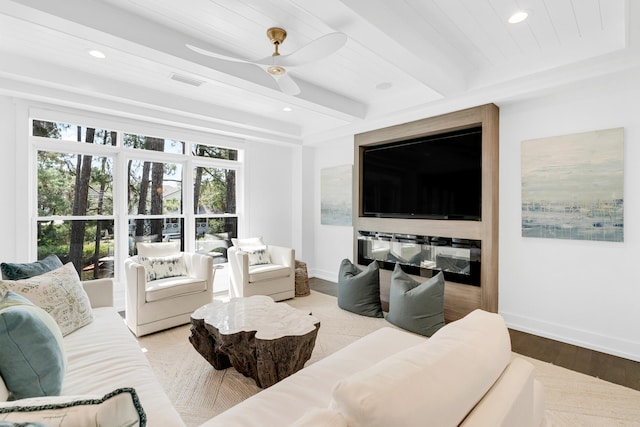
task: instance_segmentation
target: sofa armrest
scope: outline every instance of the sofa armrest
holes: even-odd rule
[[[295,264],[295,249],[285,247],[272,245],[268,245],[268,249],[270,260],[272,264],[283,265],[288,267],[294,270]]]
[[[113,307],[114,303],[113,288],[113,280],[109,278],[99,279],[84,281],[82,283],[84,289],[88,295],[92,308],[105,307]]]
[[[543,400],[543,392],[534,389],[535,375],[535,368],[530,362],[515,356],[499,378],[461,424],[462,427],[486,426],[507,427],[511,426],[538,427],[543,417],[544,405],[537,401]]]

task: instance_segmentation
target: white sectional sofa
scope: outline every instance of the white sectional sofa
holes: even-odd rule
[[[429,339],[392,328],[384,328],[366,336],[259,393],[205,423],[201,427],[266,426],[382,426],[413,426],[417,425],[482,427],[539,426],[543,423],[544,395],[542,386],[535,378],[534,366],[523,359],[512,356],[508,331],[501,316],[478,310],[442,328]]]
[[[100,279],[82,283],[93,307],[94,321],[62,338],[67,359],[67,367],[63,383],[61,397],[41,398],[44,402],[63,403],[68,396],[68,401],[96,397],[100,397],[121,388],[134,388],[147,419],[147,426],[152,427],[158,426],[179,427],[185,425],[164,391],[136,340],[126,325],[124,320],[113,307],[113,287],[111,279]],[[7,390],[0,381],[0,400],[7,400]],[[18,401],[0,403],[2,405],[9,406],[18,404]],[[33,419],[37,419],[36,413]]]

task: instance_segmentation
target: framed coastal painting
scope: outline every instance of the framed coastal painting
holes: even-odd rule
[[[334,167],[321,169],[321,224],[327,225],[352,226],[352,165],[343,165]]]
[[[523,141],[521,145],[522,203],[522,237],[528,237],[618,242],[622,242],[624,235],[624,188],[623,127]]]

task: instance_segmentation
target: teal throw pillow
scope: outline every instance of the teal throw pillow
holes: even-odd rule
[[[341,263],[339,271],[338,284],[338,306],[342,309],[362,315],[372,317],[383,318],[380,296],[379,271],[378,265],[376,261],[371,262],[365,270],[361,270],[348,259],[344,259]]]
[[[386,320],[403,329],[425,336],[431,336],[444,325],[444,289],[445,283],[442,271],[422,284],[413,279],[402,270],[399,264],[396,264],[391,276],[389,310]]]
[[[46,312],[33,304],[27,299],[9,290],[0,301],[0,374],[9,392],[9,400],[14,400],[32,397],[45,396],[54,396],[60,394],[65,371],[66,360],[63,348],[63,341],[62,334],[55,320]]]
[[[0,269],[2,273],[2,279],[7,280],[17,280],[29,278],[40,275],[44,273],[52,271],[63,266],[62,262],[57,255],[52,254],[39,261],[28,263],[0,263]]]

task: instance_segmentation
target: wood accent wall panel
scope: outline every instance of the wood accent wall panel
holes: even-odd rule
[[[482,241],[480,288],[447,281],[445,287],[445,320],[452,321],[462,317],[477,307],[492,312],[498,312],[498,237],[499,201],[498,197],[499,171],[499,108],[492,103],[476,107],[355,135],[354,144],[353,213],[354,235],[354,260],[357,260],[357,230],[474,239]],[[361,165],[362,151],[364,146],[376,145],[474,127],[482,125],[482,221],[457,221],[363,217],[360,197],[362,176]],[[388,310],[390,272],[381,269],[381,297],[384,307]],[[416,276],[416,280],[426,280]]]

